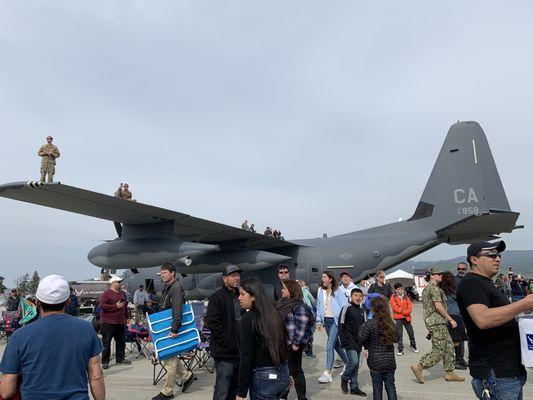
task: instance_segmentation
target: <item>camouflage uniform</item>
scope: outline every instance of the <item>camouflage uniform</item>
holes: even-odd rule
[[[46,175],[48,175],[48,181],[49,183],[53,182],[53,177],[55,173],[55,159],[60,157],[60,153],[57,147],[50,143],[48,143],[40,147],[38,154],[42,158],[40,170],[41,175],[40,178],[40,182],[45,182]]]
[[[432,334],[432,351],[421,358],[420,363],[424,369],[430,368],[436,364],[442,359],[445,371],[453,371],[455,368],[455,353],[453,343],[447,327],[447,321],[436,309],[435,302],[440,302],[446,310],[446,297],[443,291],[437,286],[430,283],[423,291],[422,296],[424,320],[426,327]]]
[[[122,187],[119,187],[115,193],[114,192],[114,196],[123,199],[133,201],[132,198],[132,194],[129,190]]]

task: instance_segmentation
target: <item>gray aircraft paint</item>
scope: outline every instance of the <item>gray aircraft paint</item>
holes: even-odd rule
[[[64,185],[18,182],[0,186],[1,196],[118,222],[124,225],[122,236],[112,241],[100,245],[89,251],[89,260],[97,265],[112,268],[141,268],[160,264],[163,260],[175,262],[180,273],[189,274],[182,281],[192,296],[206,296],[220,285],[220,272],[229,263],[240,265],[244,276],[253,274],[261,278],[270,290],[277,277],[275,265],[282,262],[288,265],[292,278],[308,280],[312,289],[317,289],[323,270],[337,271],[348,270],[356,281],[378,270],[389,268],[443,243],[455,244],[490,239],[503,232],[513,232],[519,215],[511,210],[484,132],[476,121],[452,124],[415,212],[408,220],[327,238],[284,241],[180,213]]]

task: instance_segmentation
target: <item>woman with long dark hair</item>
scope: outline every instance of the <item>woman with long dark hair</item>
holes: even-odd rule
[[[348,361],[347,356],[338,339],[338,319],[340,312],[344,306],[348,304],[348,299],[343,291],[339,286],[336,278],[329,270],[322,273],[322,284],[318,291],[317,298],[317,330],[324,326],[328,337],[326,347],[326,371],[317,379],[321,383],[328,383],[332,382],[331,369],[332,371],[334,360],[334,351],[336,351],[346,365]]]
[[[280,399],[283,393],[287,390],[289,383],[289,370],[287,365],[288,355],[288,341],[283,318],[272,302],[266,295],[261,281],[257,278],[253,277],[241,281],[239,300],[241,308],[249,311],[241,318],[241,350],[238,383],[238,390],[236,400],[244,400],[249,390],[251,400],[275,400]]]
[[[359,340],[368,350],[368,356],[367,363],[369,368],[372,381],[373,391],[373,400],[382,400],[383,385],[384,385],[388,400],[396,400],[395,375],[396,365],[394,353],[394,343],[397,342],[397,336],[396,327],[391,315],[388,301],[383,296],[379,296],[372,299],[371,304],[371,310],[373,314],[373,319],[369,320],[363,324],[359,331]]]
[[[289,357],[288,362],[290,373],[293,378],[298,400],[307,400],[306,393],[306,384],[305,375],[302,366],[302,355],[305,345],[312,334],[310,327],[310,323],[312,318],[312,311],[304,302],[301,288],[298,282],[291,280],[287,280],[282,282],[281,298],[277,305],[284,320],[288,337],[289,351]],[[282,395],[282,399],[287,399],[289,389]]]
[[[463,370],[467,369],[468,365],[461,355],[460,347],[461,343],[467,340],[467,335],[460,312],[456,297],[456,280],[455,275],[451,272],[447,271],[442,274],[441,281],[439,285],[446,296],[446,302],[448,314],[455,321],[457,326],[453,327],[450,322],[447,323],[447,327],[453,342],[456,357],[455,362],[455,368],[458,369]]]

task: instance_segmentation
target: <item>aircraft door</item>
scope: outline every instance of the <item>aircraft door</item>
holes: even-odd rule
[[[152,279],[145,279],[145,288],[146,292],[155,291],[154,280]]]
[[[319,261],[311,261],[307,262],[307,266],[306,271],[307,269],[308,278],[307,282],[309,287],[312,292],[316,292],[321,283],[322,267],[322,263]]]

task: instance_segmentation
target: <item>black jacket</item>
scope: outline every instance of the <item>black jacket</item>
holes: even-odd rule
[[[283,285],[280,279],[278,279],[274,285],[274,298],[275,302],[277,302],[282,299],[281,290],[282,292],[283,286]]]
[[[240,321],[242,314],[238,301],[239,290],[235,290],[231,291],[224,286],[210,296],[207,311],[207,328],[211,331],[210,342],[210,353],[213,357],[224,358],[238,358],[240,354]]]
[[[173,333],[178,333],[180,326],[181,328],[182,311],[183,305],[185,302],[185,294],[181,286],[181,284],[177,279],[171,284],[165,286],[162,292],[162,301],[161,310],[172,308],[172,317],[173,319],[171,331]]]
[[[358,337],[360,328],[365,322],[365,315],[363,308],[351,303],[348,305],[343,307],[340,314],[338,327],[339,331],[339,336],[341,343],[341,347],[345,349],[360,351],[362,350],[362,343],[360,343]]]
[[[9,296],[6,306],[6,311],[10,311],[9,312],[13,311],[17,311],[20,301],[20,297],[13,298],[12,296]]]
[[[359,340],[369,351],[367,362],[370,371],[383,372],[391,372],[396,370],[396,366],[394,350],[394,345],[392,344],[386,346],[381,344],[379,340],[380,334],[379,324],[377,319],[368,320],[359,330]]]

